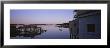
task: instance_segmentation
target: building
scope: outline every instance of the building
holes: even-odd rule
[[[79,32],[78,30],[78,35],[77,35],[79,39],[100,39],[101,37],[101,10],[75,10],[76,14],[74,17],[75,18],[79,21],[77,21],[78,23],[78,28]]]

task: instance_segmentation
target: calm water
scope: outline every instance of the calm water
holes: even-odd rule
[[[70,35],[69,28],[60,28],[55,25],[40,25],[37,27],[43,27],[41,28],[48,31],[41,33],[40,35],[36,35],[31,39],[69,39],[70,37]],[[18,39],[16,38],[21,39],[30,39],[31,37],[18,36],[14,37],[10,37],[13,38],[15,38]]]

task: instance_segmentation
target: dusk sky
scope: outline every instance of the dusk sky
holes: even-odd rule
[[[15,10],[10,10],[10,23],[13,24],[54,24],[67,23],[69,21],[73,20],[73,15],[74,17],[73,10],[71,9],[35,9],[29,10],[31,9],[26,10],[28,9],[18,10],[19,9]]]

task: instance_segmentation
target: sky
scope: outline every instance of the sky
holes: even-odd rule
[[[14,10],[16,9],[12,9],[11,11],[10,9],[10,23],[13,24],[55,24],[68,23],[68,22],[73,20],[74,15],[73,11],[75,10],[69,9],[19,9],[21,10],[18,9]]]

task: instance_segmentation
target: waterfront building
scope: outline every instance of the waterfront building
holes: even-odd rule
[[[78,38],[83,39],[97,39],[101,38],[101,10],[75,10],[76,14],[74,17],[75,18],[79,21],[77,21],[78,23],[79,28],[78,26],[79,30],[78,28],[79,32],[78,30],[78,36],[77,34]]]

